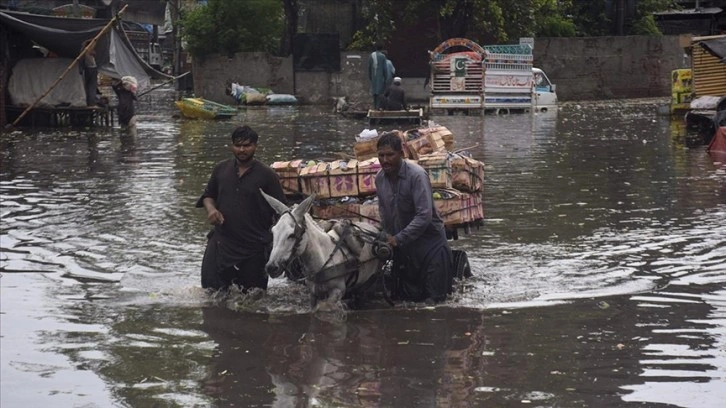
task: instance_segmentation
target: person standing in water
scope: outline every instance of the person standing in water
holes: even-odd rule
[[[126,76],[119,80],[114,80],[112,84],[112,88],[116,94],[119,100],[117,110],[119,124],[122,130],[127,132],[135,136],[137,131],[136,130],[135,102],[137,99],[136,94],[137,86],[137,82],[134,77]]]
[[[244,291],[254,288],[267,289],[268,276],[264,269],[270,254],[272,243],[271,228],[277,214],[263,197],[260,190],[284,203],[287,201],[277,174],[270,167],[254,158],[259,135],[247,125],[235,128],[231,137],[231,149],[233,157],[218,163],[214,168],[210,178],[195,207],[206,209],[207,219],[214,227],[208,236],[208,240],[201,267],[201,282],[203,288],[215,290],[225,289],[233,285],[239,286]]]
[[[97,96],[98,84],[98,70],[95,57],[96,53],[95,47],[96,43],[93,43],[81,60],[81,69],[83,74],[84,88],[86,96],[86,105],[89,107],[97,106],[98,102]],[[86,49],[92,40],[85,40],[82,49]]]
[[[382,109],[383,95],[386,89],[387,76],[388,70],[387,63],[387,59],[383,51],[383,45],[378,42],[375,45],[375,50],[370,54],[368,62],[368,76],[370,83],[370,92],[373,97],[373,109]]]

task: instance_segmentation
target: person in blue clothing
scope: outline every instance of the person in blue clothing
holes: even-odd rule
[[[432,304],[443,301],[451,290],[453,279],[453,259],[451,250],[448,244],[443,222],[434,206],[432,188],[428,175],[422,167],[412,162],[404,160],[403,148],[401,138],[394,132],[382,134],[377,143],[377,151],[382,170],[377,174],[375,182],[381,219],[387,242],[394,250],[394,270],[397,274],[398,281],[392,298]]]
[[[383,108],[382,104],[383,96],[386,90],[386,85],[388,78],[388,71],[387,58],[383,52],[383,45],[378,42],[375,45],[375,50],[370,54],[368,62],[368,77],[370,81],[370,92],[373,98],[373,109],[381,109]]]

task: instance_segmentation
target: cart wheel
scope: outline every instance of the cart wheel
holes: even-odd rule
[[[454,259],[455,275],[456,279],[462,280],[465,278],[469,278],[473,276],[466,252],[462,250],[454,250],[452,251]]]

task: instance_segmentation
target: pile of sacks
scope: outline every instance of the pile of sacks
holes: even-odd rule
[[[226,89],[226,93],[234,99],[238,104],[251,105],[287,105],[296,104],[297,100],[294,95],[286,94],[280,94],[272,92],[269,88],[256,88],[249,86],[244,86],[237,83],[231,83],[229,87]]]

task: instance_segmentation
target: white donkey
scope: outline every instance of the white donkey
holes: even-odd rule
[[[259,190],[270,205],[280,216],[278,222],[272,227],[273,239],[272,252],[265,268],[271,278],[279,277],[294,258],[299,258],[303,263],[305,282],[311,293],[311,308],[318,310],[320,301],[324,301],[332,308],[347,293],[363,288],[367,288],[381,268],[383,262],[374,254],[374,242],[380,231],[372,224],[347,220],[333,221],[332,226],[332,234],[325,231],[309,214],[315,196],[309,197],[299,204],[290,207]]]

